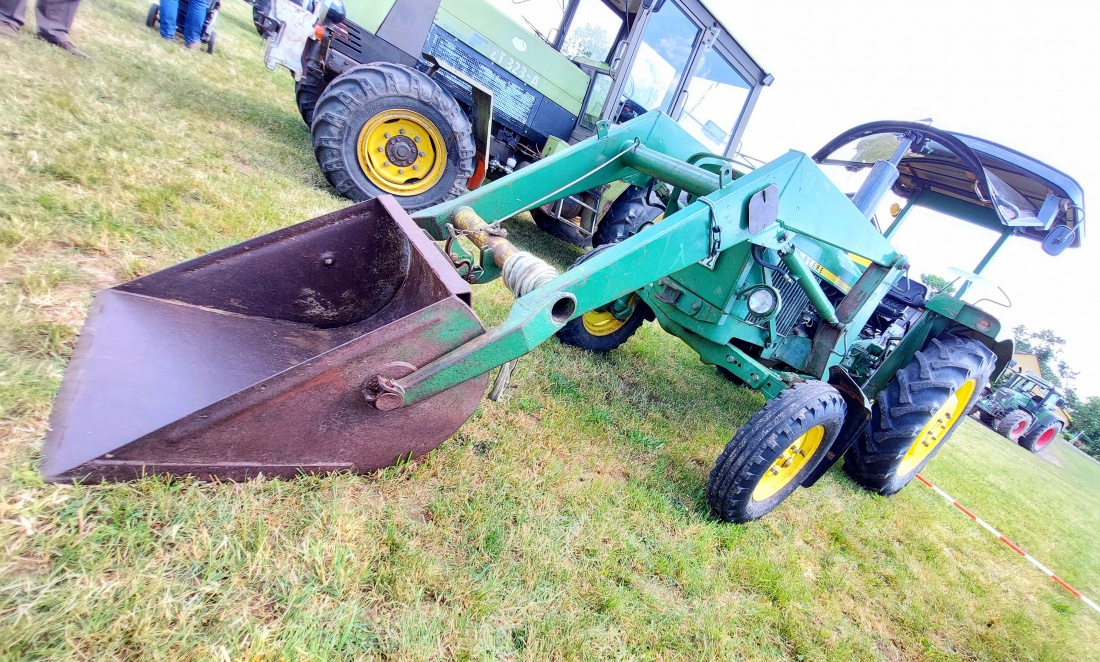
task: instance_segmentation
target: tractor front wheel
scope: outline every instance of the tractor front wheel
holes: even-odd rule
[[[1034,425],[1018,442],[1020,446],[1034,453],[1037,453],[1044,449],[1056,438],[1063,428],[1063,424],[1061,420],[1053,419],[1044,424]]]
[[[641,326],[648,319],[653,319],[653,312],[636,294],[632,293],[621,299],[587,312],[569,321],[557,334],[561,342],[592,352],[603,353],[613,350],[627,341]],[[577,267],[612,245],[609,244],[583,254],[571,265],[570,269]]]
[[[706,484],[707,499],[714,514],[722,520],[741,523],[760,518],[772,510],[788,497],[818,465],[841,430],[846,414],[846,404],[837,390],[828,384],[820,381],[808,381],[796,384],[771,400],[739,429],[717,460]]]
[[[156,25],[159,15],[159,4],[156,3],[151,5],[147,13],[146,19],[145,23],[147,27],[152,28]]]
[[[391,193],[406,210],[415,211],[461,195],[474,171],[475,146],[470,122],[454,98],[427,75],[409,67],[388,63],[355,66],[331,81],[316,103],[311,131],[315,156],[325,176],[340,195],[355,201],[362,201]]]
[[[995,431],[1013,443],[1018,443],[1032,425],[1033,421],[1032,417],[1026,412],[1021,410],[1014,410],[1006,415],[996,423]]]
[[[910,363],[894,375],[886,387],[876,398],[872,411],[871,434],[861,436],[845,455],[844,469],[857,483],[884,496],[895,494],[926,466],[958,427],[986,384],[995,366],[995,355],[977,339],[947,334],[932,339],[926,347],[916,353]]]

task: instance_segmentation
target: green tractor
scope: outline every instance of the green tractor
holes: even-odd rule
[[[859,485],[886,496],[902,489],[941,449],[989,382],[1009,365],[1015,342],[996,317],[956,296],[934,295],[905,275],[910,264],[890,240],[917,207],[935,210],[998,233],[976,270],[980,271],[1010,237],[1037,240],[1050,255],[1080,244],[1084,204],[1080,186],[1059,171],[994,143],[913,123],[877,122],[848,131],[811,157],[794,150],[752,171],[740,172],[659,111],[619,124],[599,123],[595,135],[509,176],[411,216],[388,194],[99,292],[92,307],[55,403],[41,467],[47,481],[118,480],[162,473],[233,479],[334,471],[368,472],[425,453],[451,436],[477,408],[497,367],[490,398],[499,395],[512,377],[516,360],[552,337],[595,351],[611,351],[649,319],[768,400],[727,443],[706,481],[706,495],[716,517],[737,523],[762,517],[800,486],[811,486],[838,460]],[[645,189],[658,182],[670,188],[661,221],[587,253],[564,273],[511,243],[499,222],[563,196],[579,194],[619,180]],[[486,330],[470,306],[474,285],[500,279],[517,298],[505,321]],[[832,183],[823,169],[835,167],[865,176],[851,197]],[[874,214],[890,191],[908,201],[886,228]],[[861,149],[872,142],[888,151]]]
[[[676,119],[706,151],[733,158],[761,88],[773,81],[698,0],[347,0],[316,4],[311,12],[293,0],[270,0],[256,15],[257,26],[269,36],[265,61],[271,69],[284,65],[295,76],[298,108],[311,130],[317,162],[334,189],[357,202],[390,193],[409,211],[425,208],[523,168],[564,147],[592,137],[598,120],[624,121],[656,109]],[[612,183],[545,202],[531,212],[542,229],[583,246],[609,244],[651,223],[662,211],[652,190]],[[621,199],[613,214],[608,214],[613,202]]]
[[[1065,404],[1065,397],[1056,386],[1029,371],[1006,371],[1001,384],[994,392],[986,389],[974,408],[981,421],[1012,442],[1017,443],[1031,452],[1039,452],[1048,446],[1067,425],[1058,409]]]

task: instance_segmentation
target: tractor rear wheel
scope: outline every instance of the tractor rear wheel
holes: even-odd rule
[[[1044,449],[1056,438],[1063,428],[1063,421],[1056,419],[1052,419],[1044,423],[1034,425],[1018,442],[1020,446],[1034,453],[1039,452]]]
[[[971,338],[947,334],[932,339],[926,347],[916,353],[910,363],[894,375],[886,387],[876,398],[872,411],[871,434],[861,436],[845,455],[844,469],[859,485],[885,496],[898,492],[934,457],[961,423],[966,413],[980,395],[995,366],[995,355],[981,342]]]
[[[474,170],[475,147],[470,122],[454,98],[427,75],[409,67],[388,63],[355,66],[331,81],[316,103],[311,131],[315,155],[326,178],[342,196],[355,201],[362,201],[384,194],[393,194],[406,210],[415,211],[462,194]]]
[[[645,303],[635,294],[631,293],[624,298],[583,314],[569,321],[557,334],[560,341],[566,344],[597,353],[603,353],[613,350],[627,341],[647,319],[653,319],[653,313]],[[574,268],[595,256],[611,244],[586,252],[576,260],[570,268]]]
[[[1033,420],[1030,414],[1022,410],[1015,410],[1010,412],[997,422],[994,429],[999,434],[1014,443],[1018,443],[1033,424]]]
[[[706,492],[709,505],[716,516],[728,522],[746,522],[764,516],[789,496],[818,465],[841,430],[846,414],[846,404],[839,392],[826,382],[808,381],[796,384],[771,400],[739,429],[717,460],[707,481]]]
[[[663,214],[664,210],[659,207],[649,205],[646,201],[646,189],[636,186],[630,186],[613,202],[607,213],[597,226],[592,238],[592,245],[596,247],[621,241],[633,235],[652,224]]]
[[[315,109],[318,99],[325,90],[326,84],[323,72],[312,66],[307,68],[301,80],[295,84],[295,90],[296,104],[300,114],[307,127],[311,127]]]

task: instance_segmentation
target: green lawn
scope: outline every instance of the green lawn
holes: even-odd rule
[[[159,480],[95,487],[43,485],[35,467],[50,404],[94,291],[249,237],[339,208],[316,168],[285,72],[266,72],[246,3],[226,0],[214,57],[164,43],[142,24],[147,5],[133,0],[89,0],[80,7],[74,39],[96,59],[83,63],[31,38],[0,42],[0,277],[0,628],[0,659],[413,659],[468,658],[1100,660],[1100,617],[917,482],[889,500],[861,491],[837,469],[761,521],[740,527],[716,522],[706,512],[703,484],[713,461],[733,432],[763,402],[756,393],[731,387],[676,340],[648,324],[631,343],[604,358],[549,342],[522,361],[507,399],[485,403],[455,437],[421,460],[368,477],[342,475],[228,485]],[[1059,442],[1047,455],[1035,457],[968,421],[925,474],[1092,598],[1100,598],[1100,465]],[[579,253],[538,233],[525,217],[511,222],[512,239],[567,266]],[[475,290],[476,309],[489,324],[502,320],[511,298],[499,283]]]

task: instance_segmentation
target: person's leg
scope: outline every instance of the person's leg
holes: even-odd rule
[[[42,39],[50,43],[61,47],[68,52],[79,57],[85,58],[89,57],[73,45],[70,39],[69,34],[80,0],[37,0],[36,7],[37,35]]]
[[[184,36],[185,44],[189,46],[199,41],[201,36],[202,29],[205,19],[207,4],[207,0],[188,0],[188,6],[184,26]]]
[[[176,30],[178,9],[178,0],[161,0],[159,12],[160,30],[161,37],[168,40],[174,39]]]
[[[27,0],[0,0],[0,21],[11,26],[16,30],[24,25]]]

